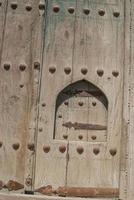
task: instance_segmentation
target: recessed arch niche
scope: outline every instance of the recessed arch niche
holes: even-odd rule
[[[54,139],[61,140],[66,140],[75,141],[79,140],[86,141],[99,141],[101,142],[106,141],[107,137],[107,131],[108,109],[108,100],[105,94],[96,86],[92,83],[85,80],[80,80],[69,85],[62,90],[58,95],[56,100],[55,117],[54,135]]]

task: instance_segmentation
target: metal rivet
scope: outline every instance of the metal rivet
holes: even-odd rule
[[[79,106],[83,106],[84,103],[81,101],[77,104],[79,104]]]
[[[32,6],[30,5],[26,5],[26,7],[25,7],[27,11],[31,11],[32,10]]]
[[[99,77],[103,76],[104,72],[104,71],[100,69],[98,70],[97,71],[98,76],[101,76]]]
[[[103,10],[99,10],[98,12],[100,16],[104,16],[105,15],[105,11]]]
[[[20,71],[25,71],[26,67],[26,65],[25,64],[21,64],[19,67]]]
[[[66,67],[64,70],[64,71],[66,74],[70,74],[71,72],[71,68],[70,67]]]
[[[115,12],[114,11],[113,16],[117,18],[118,16],[119,18],[120,14],[119,12]]]
[[[43,128],[39,128],[39,132],[42,132],[43,130]]]
[[[34,151],[35,150],[35,146],[34,143],[29,143],[27,146],[27,147],[30,151]]]
[[[15,8],[16,10],[18,6],[16,2],[12,2],[11,4],[11,8],[15,10]]]
[[[54,6],[53,9],[54,12],[57,13],[61,10],[60,9],[59,6]]]
[[[61,145],[60,147],[59,145],[59,150],[62,154],[63,153],[66,151],[66,146],[65,145]]]
[[[0,180],[0,190],[2,190],[5,184],[4,185],[3,181]]]
[[[32,184],[32,178],[27,178],[25,183],[26,183],[27,186],[31,186]]]
[[[81,154],[85,151],[84,150],[82,146],[78,146],[77,148],[77,152],[80,154]]]
[[[119,76],[119,72],[117,71],[113,71],[112,73],[114,77],[118,77]]]
[[[4,68],[7,72],[9,70],[11,66],[9,65],[11,64],[6,63],[4,64]]]
[[[86,9],[83,9],[84,14],[89,15],[90,11],[91,10],[84,8]]]
[[[46,107],[46,103],[42,103],[42,107]]]
[[[96,140],[98,138],[95,136],[91,136],[92,140]]]
[[[64,139],[68,139],[68,135],[66,134],[64,134],[63,137]]]
[[[75,13],[74,12],[74,8],[73,7],[69,7],[71,8],[68,8],[68,12],[71,14]]]
[[[92,102],[92,104],[95,108],[96,105],[96,102]]]
[[[13,144],[12,146],[14,150],[18,150],[20,146],[20,144],[18,143]]]
[[[82,74],[85,75],[86,75],[88,71],[87,68],[82,68],[81,71]]]
[[[1,148],[3,144],[0,140],[0,148]]]
[[[93,151],[94,154],[97,155],[101,152],[100,151],[99,148],[94,148]]]
[[[56,68],[54,66],[49,68],[49,72],[53,74],[54,72],[55,74]]]
[[[115,149],[110,149],[109,151],[112,156],[115,156],[117,152],[117,150]]]
[[[20,88],[23,88],[25,86],[22,84],[20,84]]]
[[[79,135],[78,137],[81,141],[83,139],[83,135]]]
[[[46,154],[47,153],[50,151],[50,146],[48,145],[44,145],[43,150]]]
[[[40,70],[40,63],[38,62],[34,62],[34,69],[39,70]]]
[[[41,3],[39,5],[39,9],[41,10],[45,10],[45,4]]]
[[[70,102],[66,101],[63,103],[67,106],[70,104],[68,103]]]

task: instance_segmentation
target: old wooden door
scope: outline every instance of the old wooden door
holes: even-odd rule
[[[97,0],[52,0],[47,2],[46,13],[46,18],[45,39],[43,61],[43,68],[41,82],[40,100],[37,145],[36,160],[35,183],[35,188],[40,188],[48,185],[57,191],[56,193],[62,196],[101,197],[119,197],[120,173],[120,152],[122,129],[123,80],[124,66],[124,5],[123,0],[105,0],[101,1]],[[96,192],[90,191],[93,187]]]

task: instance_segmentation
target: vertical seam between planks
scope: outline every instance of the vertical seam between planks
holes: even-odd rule
[[[2,42],[0,52],[0,64],[1,66],[2,59],[2,55],[4,42],[5,32],[6,23],[7,19],[7,15],[8,5],[8,0],[7,0],[5,6],[4,20],[3,26],[2,37]]]
[[[33,173],[33,182],[34,182],[33,186],[35,189],[35,185],[36,169],[36,165],[37,155],[37,151],[38,135],[39,119],[39,105],[41,93],[41,88],[43,68],[44,55],[45,41],[46,30],[47,14],[48,0],[44,0],[45,6],[45,10],[43,16],[42,14],[43,19],[41,25],[42,23],[42,28],[43,30],[41,32],[41,36],[43,36],[43,41],[40,43],[42,43],[41,52],[42,50],[41,57],[40,73],[39,84],[38,91],[37,106],[36,112],[37,114],[36,113],[37,118],[36,122],[35,135],[34,139],[35,143],[35,156],[34,160]]]

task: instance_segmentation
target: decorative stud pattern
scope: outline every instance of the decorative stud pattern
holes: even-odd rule
[[[14,10],[17,9],[18,6],[16,2],[12,2],[11,4],[11,8]]]
[[[9,63],[5,63],[4,65],[4,69],[7,71],[10,70],[11,65]]]
[[[20,146],[20,144],[18,143],[13,144],[12,146],[14,150],[18,150]]]
[[[94,135],[90,137],[93,139],[91,140],[96,140],[97,138],[98,137]]]
[[[34,62],[34,69],[36,70],[40,70],[40,63],[38,62]]]
[[[120,15],[120,13],[118,12],[114,12],[113,15],[114,17],[118,18]]]
[[[45,4],[41,3],[39,5],[39,10],[45,10]]]
[[[49,153],[50,149],[50,146],[48,145],[44,145],[43,150],[45,153]]]
[[[53,9],[54,12],[57,13],[61,10],[60,9],[59,6],[54,6]]]
[[[21,64],[19,67],[20,71],[25,71],[26,67],[26,65],[25,64]]]
[[[74,8],[73,7],[69,7],[71,8],[68,8],[68,12],[71,14],[75,13],[74,12]]]
[[[66,151],[66,146],[65,145],[61,145],[60,147],[59,145],[59,150],[62,154],[63,153]]]
[[[66,67],[64,70],[64,71],[67,75],[71,73],[71,68],[70,67]]]
[[[104,73],[104,71],[100,69],[98,70],[97,71],[98,76],[102,77]]]
[[[82,68],[81,71],[82,74],[85,75],[86,75],[88,71],[87,68]]]
[[[82,154],[84,152],[84,148],[82,146],[78,146],[77,148],[77,152],[80,154]]]
[[[99,10],[98,13],[100,16],[104,16],[105,15],[105,11],[103,10]]]
[[[63,137],[64,139],[68,139],[68,135],[66,134],[64,134]]]
[[[35,146],[34,143],[29,143],[27,146],[27,147],[30,151],[34,151],[35,150]]]
[[[119,72],[115,70],[116,71],[112,71],[112,75],[115,77],[118,77],[119,76]]]
[[[109,151],[112,156],[115,156],[117,152],[117,150],[115,149],[110,149]]]
[[[25,7],[28,12],[30,12],[32,10],[32,6],[30,5],[26,5],[26,7]]]
[[[52,74],[54,74],[56,71],[56,67],[53,66],[49,68],[49,72]]]
[[[83,11],[85,15],[89,15],[90,11],[89,9],[84,8]]]
[[[93,151],[94,154],[97,155],[101,152],[100,151],[99,148],[94,148]]]

